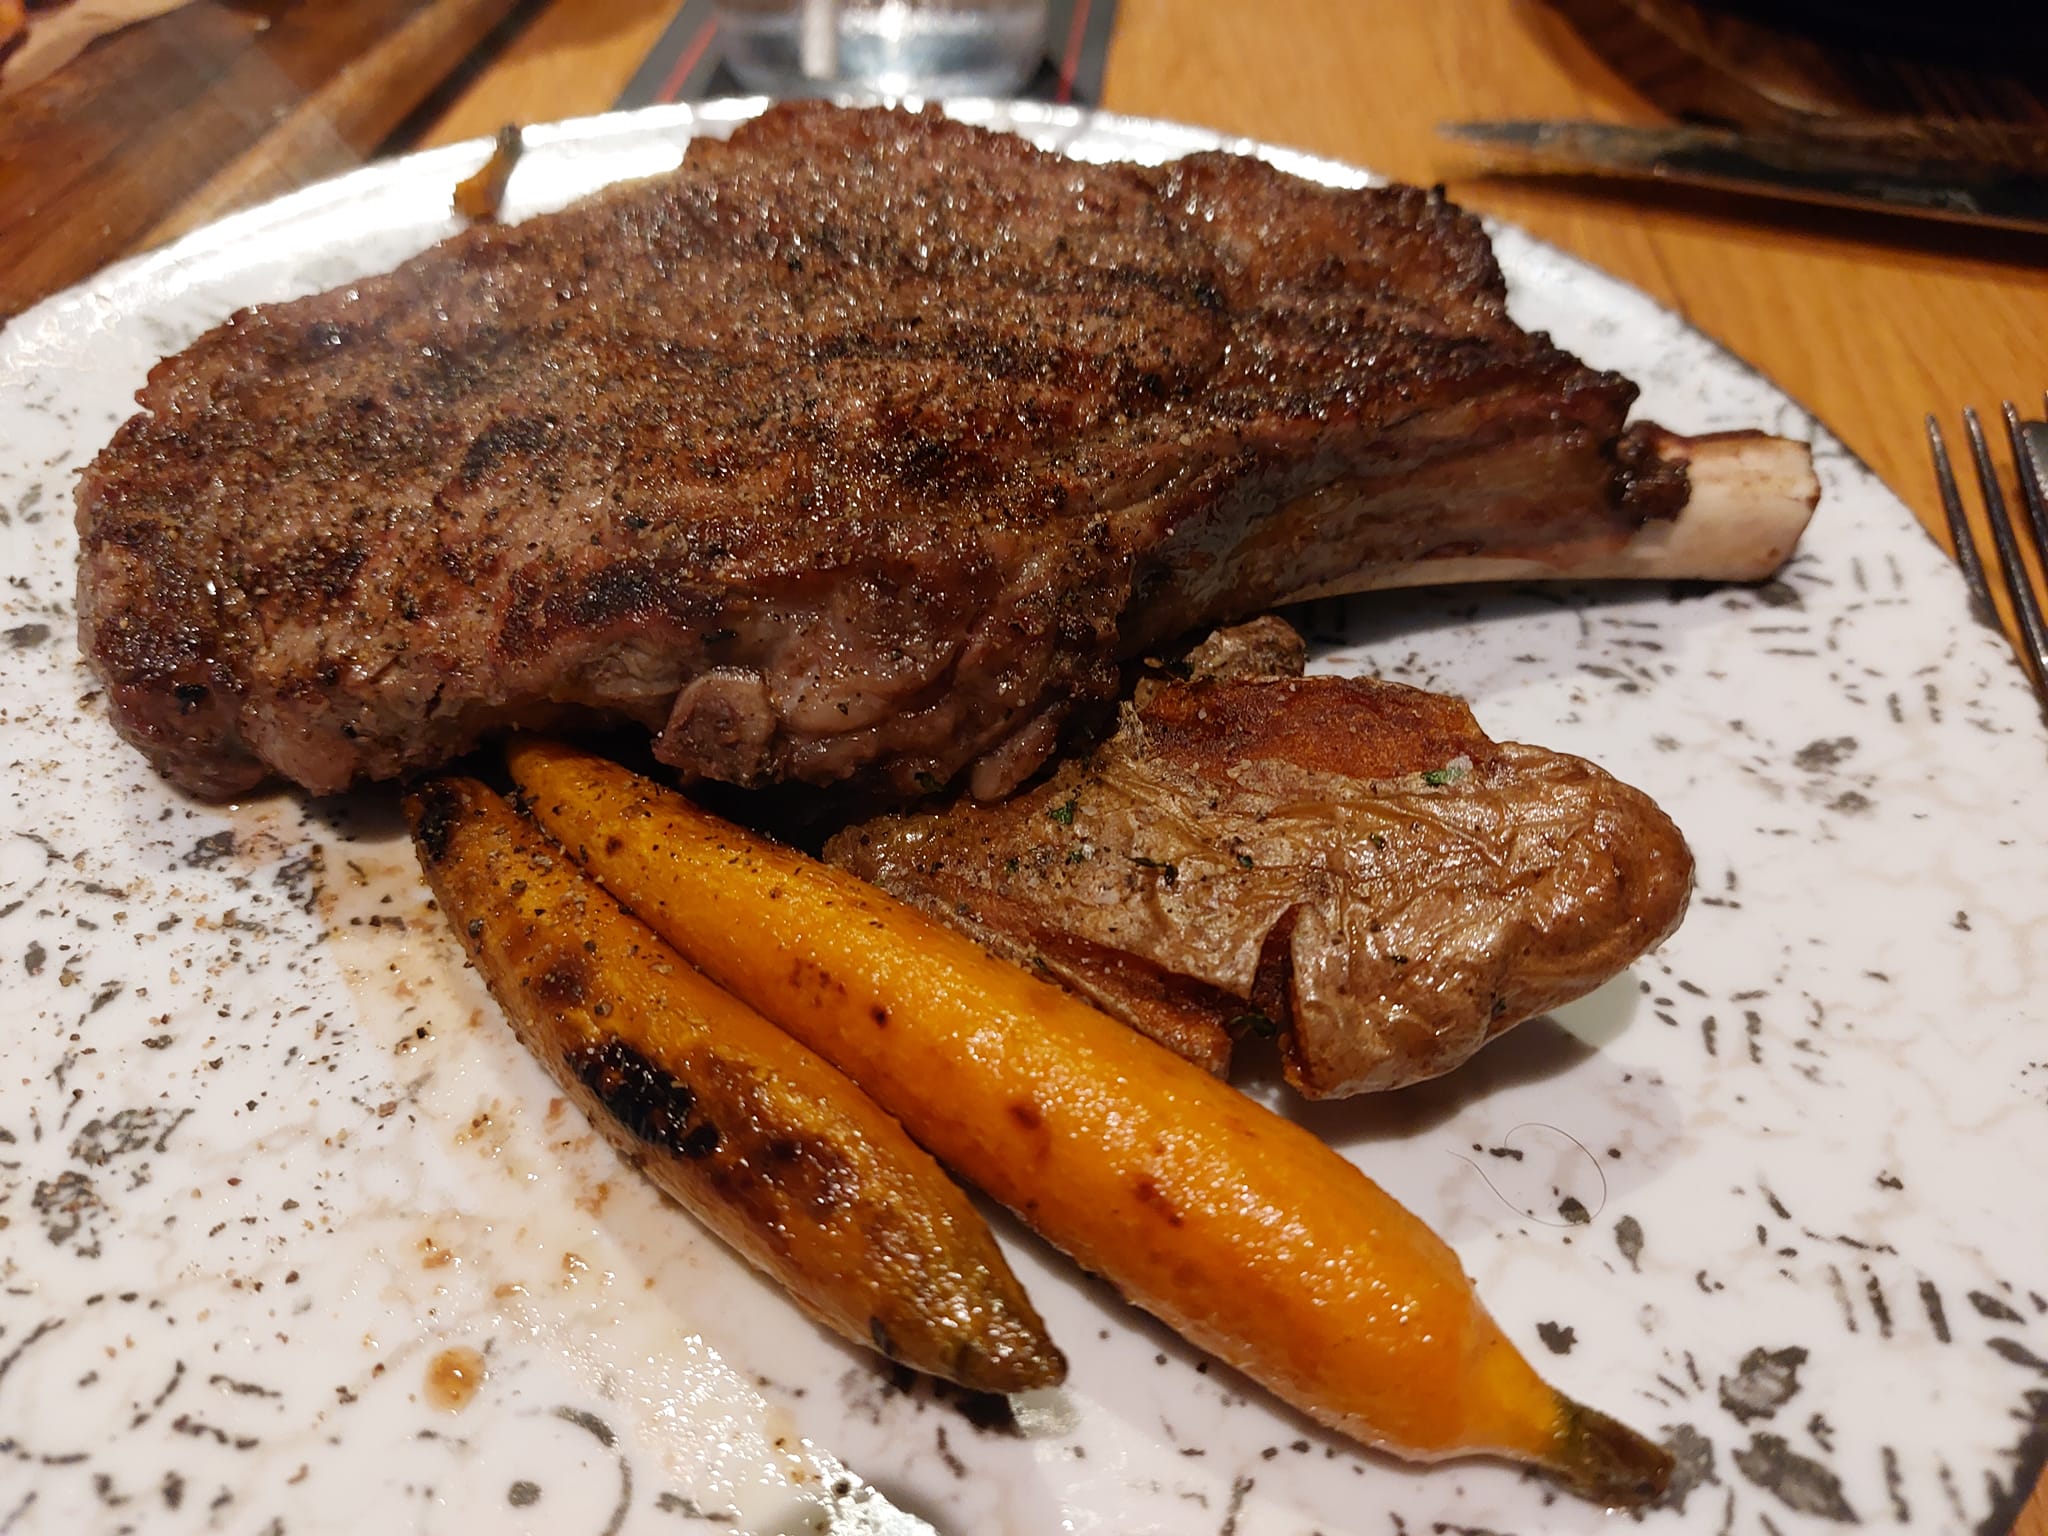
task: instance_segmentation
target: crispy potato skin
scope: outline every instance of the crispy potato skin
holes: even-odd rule
[[[1250,1012],[1275,1028],[1289,1083],[1311,1099],[1392,1090],[1452,1070],[1509,1027],[1595,989],[1675,930],[1690,900],[1694,863],[1679,828],[1646,796],[1578,757],[1488,738],[1461,700],[1375,679],[1271,674],[1158,682],[1124,710],[1116,734],[1029,789],[996,804],[967,801],[890,812],[837,834],[823,856],[1012,960],[1030,965],[1219,1076],[1227,1071],[1236,1023]]]
[[[968,1198],[890,1116],[836,1069],[705,979],[591,881],[540,832],[481,782],[453,776],[433,779],[409,792],[405,806],[421,862],[441,907],[523,1043],[629,1161],[835,1332],[904,1364],[979,1391],[1011,1392],[1058,1383],[1065,1363]]]
[[[1316,1138],[1136,1033],[852,877],[736,829],[606,760],[526,737],[508,751],[513,774],[537,818],[622,901],[708,973],[844,1069],[940,1157],[1144,1308],[1314,1416],[1364,1442],[1420,1459],[1488,1451],[1543,1465],[1589,1496],[1620,1504],[1653,1497],[1669,1468],[1660,1450],[1543,1384],[1481,1307],[1454,1254],[1412,1215]]]

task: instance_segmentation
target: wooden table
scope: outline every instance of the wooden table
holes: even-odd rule
[[[1435,123],[1468,116],[1582,116],[1653,120],[1656,113],[1546,8],[1521,0],[1123,0],[1104,98],[1112,110],[1183,120],[1300,147],[1423,183],[1443,181],[1461,203],[1511,219],[1647,291],[1744,357],[1817,413],[1933,527],[1939,516],[1924,458],[1922,412],[2038,398],[2048,379],[2048,241],[1756,205],[1723,198],[1626,195],[1578,186],[1517,184],[1474,178],[1469,162],[1433,134]],[[606,110],[674,13],[678,0],[528,0],[515,31],[467,79],[415,119],[410,138],[424,146],[487,134],[506,121],[531,122]],[[2018,1536],[2048,1536],[2048,1484],[2019,1519]]]

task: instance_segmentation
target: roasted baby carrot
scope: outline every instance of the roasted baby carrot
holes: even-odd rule
[[[709,975],[844,1069],[938,1156],[1144,1308],[1313,1416],[1365,1443],[1420,1460],[1490,1452],[1543,1467],[1578,1492],[1610,1504],[1650,1500],[1668,1478],[1669,1455],[1631,1430],[1546,1386],[1484,1311],[1452,1250],[1366,1177],[1310,1134],[1097,1011],[846,874],[735,828],[607,760],[525,737],[510,747],[511,770],[534,814],[607,888]]]
[[[892,1359],[977,1390],[1010,1392],[1058,1383],[1065,1365],[973,1204],[901,1127],[839,1071],[700,975],[598,887],[542,833],[479,781],[451,776],[430,780],[407,795],[406,809],[422,864],[440,905],[521,1039],[597,1127],[654,1182],[833,1330]]]

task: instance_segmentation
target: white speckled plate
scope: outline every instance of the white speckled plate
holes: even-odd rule
[[[125,415],[149,365],[238,307],[380,271],[450,230],[448,189],[482,154],[470,145],[366,170],[228,221],[46,303],[0,332],[0,760],[7,764],[0,845],[0,1532],[917,1530],[987,1534],[1572,1532],[1612,1521],[1501,1465],[1409,1469],[1350,1448],[1194,1354],[1007,1222],[1000,1231],[1075,1364],[1071,1383],[1001,1428],[819,1334],[613,1159],[520,1051],[430,912],[387,796],[200,807],[166,790],[112,734],[72,641],[71,479]],[[1665,949],[1561,1019],[1527,1024],[1446,1082],[1301,1114],[1454,1243],[1510,1334],[1566,1389],[1671,1438],[1683,1475],[1653,1530],[1784,1533],[1835,1526],[2002,1532],[2048,1447],[2048,1044],[2040,1024],[2048,911],[2041,718],[1999,640],[1970,623],[1958,582],[1897,500],[1775,389],[1637,293],[1511,230],[1497,232],[1519,318],[1644,384],[1644,412],[1681,431],[1757,425],[1814,439],[1827,497],[1785,577],[1756,591],[1646,587],[1400,595],[1314,609],[1320,663],[1463,692],[1492,732],[1591,756],[1662,800],[1693,840],[1702,886],[1687,925]],[[518,214],[676,162],[686,139],[754,109],[725,103],[538,129],[512,186]],[[1206,133],[1067,110],[973,110],[1079,156],[1158,159],[1218,142]],[[1357,184],[1363,173],[1235,142],[1312,177]]]

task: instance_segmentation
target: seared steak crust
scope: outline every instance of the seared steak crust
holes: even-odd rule
[[[863,773],[907,793],[972,770],[977,793],[1002,792],[1044,760],[1074,705],[1112,695],[1119,660],[1192,625],[1241,616],[1365,561],[1618,542],[1685,494],[1670,476],[1643,476],[1622,420],[1635,391],[1508,322],[1501,277],[1474,220],[1416,188],[1331,192],[1247,160],[1207,154],[1161,168],[1082,165],[936,116],[794,104],[689,152],[681,170],[516,226],[473,227],[381,278],[237,315],[152,371],[140,403],[79,487],[81,645],[106,685],[116,726],[172,780],[199,794],[230,796],[278,773],[318,793],[443,762],[498,728],[590,714],[641,721],[683,776],[825,782]]]

